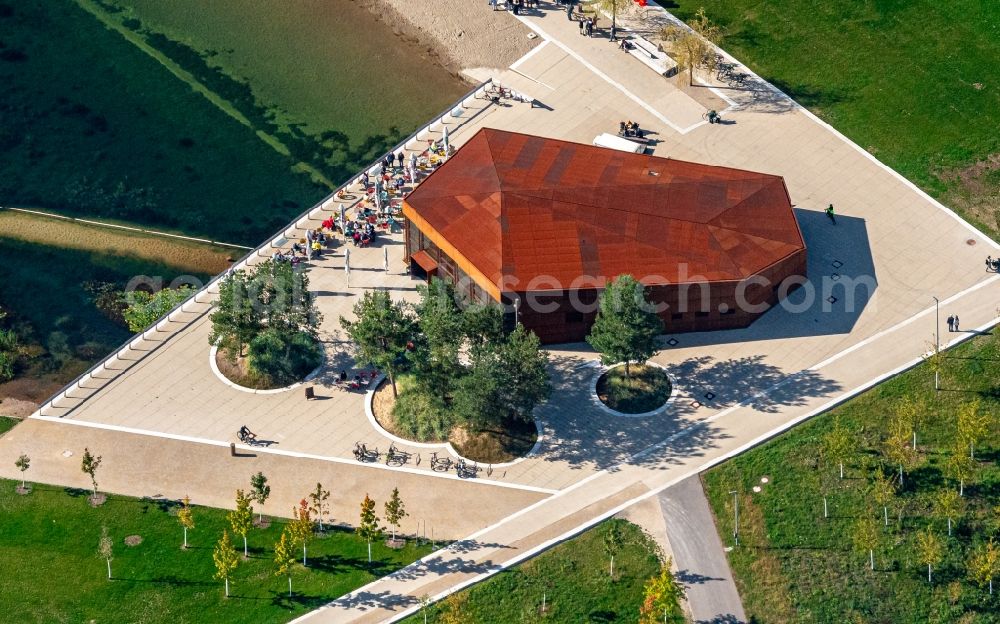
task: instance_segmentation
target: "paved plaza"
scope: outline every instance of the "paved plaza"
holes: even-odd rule
[[[242,423],[276,444],[251,451],[284,473],[291,489],[296,468],[303,462],[302,493],[323,473],[337,479],[345,519],[372,484],[433,501],[420,509],[446,538],[467,538],[458,545],[360,590],[303,619],[309,622],[381,622],[416,606],[416,596],[442,594],[527,556],[766,438],[916,363],[935,336],[934,296],[941,301],[941,315],[959,314],[968,329],[991,327],[997,315],[997,277],[983,271],[983,259],[998,246],[763,82],[740,89],[677,88],[604,39],[582,37],[562,12],[547,11],[519,18],[540,35],[540,47],[494,79],[540,103],[470,100],[462,115],[446,117],[451,142],[457,146],[485,126],[590,144],[597,134],[617,131],[619,120],[632,119],[651,132],[657,155],[784,176],[808,249],[809,285],[790,297],[800,310],[773,309],[746,330],[664,336],[664,349],[653,359],[668,369],[680,391],[670,409],[649,418],[619,418],[600,410],[590,399],[596,356],[585,343],[552,348],[553,397],[536,411],[544,436],[537,453],[472,484],[430,472],[426,462],[401,469],[358,465],[349,452],[357,440],[382,449],[390,445],[365,416],[364,394],[334,390],[331,376],[352,364],[339,320],[368,288],[386,288],[403,299],[413,300],[417,283],[405,274],[401,233],[383,237],[378,246],[351,250],[350,286],[344,270],[343,244],[314,265],[310,275],[324,319],[321,331],[328,359],[315,381],[317,400],[305,401],[301,388],[267,395],[241,391],[220,382],[209,366],[209,292],[113,359],[91,377],[0,441],[0,473],[12,478],[14,457],[28,447],[48,482],[74,484],[80,480],[78,461],[57,462],[66,448],[80,454],[87,436],[98,436],[92,451],[119,456],[123,466],[153,465],[170,457],[187,457],[190,471],[111,475],[114,491],[179,496],[189,493],[196,503],[226,505],[232,488],[249,474],[243,467],[231,474],[228,444]],[[480,494],[504,502],[489,513],[456,519],[441,500],[467,510]],[[728,125],[709,125],[701,119],[708,107],[724,109]],[[330,200],[312,214],[311,227],[337,210],[340,200]],[[440,135],[440,124],[410,143],[416,150]],[[828,222],[822,211],[830,202],[837,207],[837,225]],[[944,332],[941,343],[955,342],[972,334]],[[383,249],[389,249],[389,271],[383,271]],[[409,447],[425,455],[434,449]]]

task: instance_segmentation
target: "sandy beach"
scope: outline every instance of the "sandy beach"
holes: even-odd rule
[[[530,30],[505,11],[493,11],[486,0],[357,0],[391,27],[401,37],[432,49],[440,62],[450,70],[457,73],[476,68],[505,68],[532,49],[539,41],[528,37]]]

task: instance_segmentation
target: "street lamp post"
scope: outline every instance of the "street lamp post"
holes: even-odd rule
[[[733,534],[735,545],[738,545],[739,518],[738,511],[738,491],[733,490],[729,492],[733,496],[734,500],[734,523]]]
[[[940,325],[939,314],[939,300],[936,296],[932,296],[935,302],[935,355],[935,390],[939,391],[939,370],[940,362],[937,358],[939,357],[940,349],[939,329]]]
[[[518,314],[520,303],[519,297],[515,296],[514,299],[514,304],[515,326],[515,331],[518,323]]]

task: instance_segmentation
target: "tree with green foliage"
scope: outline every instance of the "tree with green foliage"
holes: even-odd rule
[[[975,459],[975,445],[987,435],[993,422],[988,412],[981,411],[981,404],[979,399],[962,404],[958,409],[957,420],[957,439],[968,446],[970,459]]]
[[[292,583],[291,572],[295,562],[294,547],[294,538],[291,536],[290,527],[286,526],[282,532],[279,539],[275,544],[274,549],[275,575],[278,576],[286,575],[288,580],[289,596],[292,597]]]
[[[823,449],[824,453],[829,460],[839,464],[840,472],[840,479],[844,479],[844,464],[854,450],[855,446],[855,441],[849,430],[843,425],[840,419],[837,419],[832,429],[823,436]]]
[[[488,304],[470,304],[464,310],[462,316],[463,327],[462,331],[471,357],[475,357],[480,350],[500,342],[505,338],[504,329],[504,319],[502,307],[493,303]]]
[[[315,296],[309,289],[308,269],[303,267],[294,267],[291,263],[268,260],[255,266],[251,275],[251,293],[260,310],[263,325],[267,328],[287,336],[303,333],[315,340],[322,317],[315,304]]]
[[[262,507],[270,495],[271,489],[267,482],[267,477],[261,472],[252,475],[250,482],[251,484],[251,495],[254,501],[259,505],[260,511],[258,521],[263,524],[262,513]]]
[[[910,470],[917,466],[919,461],[919,454],[912,448],[911,441],[913,424],[898,413],[889,424],[888,434],[883,443],[883,453],[890,462],[898,466],[899,482],[901,488],[904,482],[904,470]]]
[[[959,495],[964,496],[964,485],[973,478],[976,472],[977,465],[967,452],[967,446],[964,440],[958,439],[953,444],[944,466],[946,476],[958,482],[959,486]]]
[[[962,499],[953,489],[944,489],[935,493],[933,500],[933,507],[934,513],[937,517],[945,520],[947,525],[947,535],[950,537],[952,533],[952,522],[959,517],[962,511]]]
[[[15,374],[16,365],[21,353],[21,349],[18,338],[13,329],[0,329],[0,383],[8,381],[14,378]]]
[[[894,500],[896,492],[896,487],[892,479],[880,469],[877,470],[869,487],[869,492],[877,504],[883,507],[885,525],[888,526],[888,506]]]
[[[93,496],[96,501],[98,494],[98,485],[96,479],[96,473],[101,464],[102,460],[101,456],[95,456],[90,453],[89,448],[85,447],[84,454],[81,461],[81,470],[90,477],[92,482]]]
[[[248,559],[248,549],[247,536],[252,526],[252,513],[251,498],[241,489],[236,490],[235,509],[228,513],[227,517],[234,534],[242,537],[244,542],[244,559]]]
[[[434,276],[428,285],[418,286],[420,300],[415,307],[421,337],[413,358],[413,373],[422,387],[442,400],[448,400],[456,380],[462,375],[462,367],[459,361],[459,352],[463,342],[464,334],[463,314],[458,306],[452,285]]]
[[[242,356],[246,345],[264,329],[263,315],[253,294],[252,277],[246,270],[240,269],[232,272],[219,282],[219,295],[215,303],[215,309],[210,318],[212,325],[208,340],[211,344],[235,355]]]
[[[301,544],[303,551],[303,555],[302,562],[303,566],[307,566],[307,547],[314,535],[315,524],[311,516],[311,512],[308,504],[306,500],[302,499],[298,507],[293,509],[293,521],[288,525],[295,543]]]
[[[909,423],[912,429],[912,451],[917,451],[917,430],[925,424],[928,413],[924,405],[911,396],[905,396],[896,403],[894,410],[895,417],[898,421]]]
[[[317,482],[315,490],[308,495],[312,504],[310,510],[314,514],[319,527],[320,532],[324,532],[323,518],[327,513],[327,501],[330,496],[330,491],[324,489],[321,483]]]
[[[304,378],[322,362],[323,353],[321,344],[306,332],[286,333],[277,329],[268,328],[256,335],[247,345],[247,361],[249,369],[259,375],[266,376],[276,385],[289,385]]]
[[[549,396],[551,388],[547,366],[548,352],[541,350],[539,338],[519,324],[516,329],[501,343],[482,348],[474,355],[469,373],[459,381],[452,404],[455,414],[462,420],[474,428],[481,429],[501,426],[504,421],[510,418],[531,422],[535,406]]]
[[[99,539],[97,553],[98,557],[106,561],[107,569],[107,579],[112,580],[112,573],[111,564],[114,554],[113,542],[109,535],[107,526],[102,526],[101,535]]]
[[[944,545],[942,541],[932,529],[929,527],[924,530],[917,533],[915,540],[915,545],[919,561],[923,564],[927,566],[928,578],[928,583],[932,583],[932,572],[933,566],[939,563],[944,558]]]
[[[689,75],[689,85],[693,85],[693,70],[698,67],[705,67],[709,73],[714,72],[718,62],[715,45],[721,42],[723,35],[723,30],[708,19],[704,8],[700,8],[693,19],[689,21],[687,26],[680,24],[669,24],[660,31],[660,37],[671,43],[671,55],[678,64],[678,71],[687,71]]]
[[[608,283],[600,298],[598,313],[590,334],[585,340],[600,354],[602,364],[610,365],[624,361],[626,376],[630,376],[630,362],[644,363],[657,352],[657,338],[663,330],[663,324],[646,299],[645,287],[630,275],[622,275]]]
[[[124,296],[126,307],[123,314],[130,331],[140,333],[192,295],[196,291],[189,286],[184,285],[177,288],[164,288],[154,293],[138,290],[127,292]]]
[[[213,553],[213,561],[215,565],[216,571],[214,578],[218,580],[224,580],[225,586],[225,597],[229,597],[229,577],[239,564],[239,556],[234,547],[229,536],[228,531],[224,530],[223,535],[215,547]]]
[[[379,290],[365,292],[361,301],[357,302],[353,309],[356,320],[350,321],[343,317],[339,318],[341,325],[350,336],[355,346],[356,358],[362,364],[376,367],[388,376],[393,392],[394,397],[398,396],[396,378],[399,372],[405,367],[406,361],[405,355],[417,332],[417,324],[405,303],[393,301],[388,292]]]
[[[25,472],[30,468],[30,457],[25,454],[21,454],[15,462],[16,468],[21,472],[22,476],[22,482],[21,489],[26,491]]]
[[[861,553],[867,553],[869,556],[870,569],[874,571],[874,550],[879,546],[880,540],[880,533],[875,520],[867,516],[859,519],[854,523],[852,534],[852,544],[855,551]]]
[[[375,502],[367,494],[361,504],[360,522],[356,528],[356,532],[362,539],[366,540],[368,548],[368,559],[369,565],[372,561],[371,546],[372,541],[380,538],[382,534],[382,530],[379,524],[379,519],[375,513]]]
[[[605,552],[610,558],[609,575],[613,580],[614,574],[614,561],[615,557],[621,550],[624,545],[624,537],[621,528],[621,524],[617,521],[613,520],[608,524],[603,537],[603,544]]]
[[[389,500],[384,504],[384,516],[386,523],[392,527],[392,542],[396,543],[396,531],[398,530],[401,520],[409,515],[399,494],[398,487],[394,487]]]
[[[678,583],[671,572],[672,559],[668,557],[661,568],[660,574],[649,579],[644,587],[644,600],[640,610],[640,624],[657,624],[662,623],[683,624],[685,620],[680,603],[685,594],[683,586]]]
[[[597,6],[604,11],[611,13],[612,22],[609,37],[610,41],[615,41],[617,37],[617,16],[634,5],[634,0],[597,0]]]
[[[993,592],[993,580],[1000,572],[1000,549],[996,545],[992,536],[988,542],[978,544],[971,552],[967,564],[970,579],[981,588],[988,586],[991,596]]]

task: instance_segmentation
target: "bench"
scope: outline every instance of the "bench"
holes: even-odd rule
[[[635,57],[662,76],[669,77],[677,74],[677,63],[665,53],[660,51],[657,46],[645,38],[638,36],[630,36],[627,40],[632,46],[627,50],[629,54]]]

